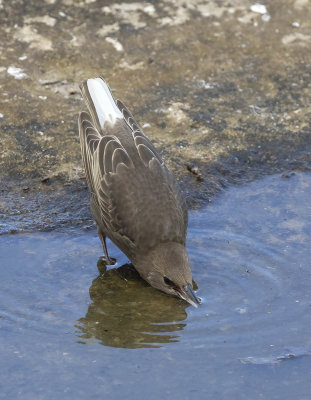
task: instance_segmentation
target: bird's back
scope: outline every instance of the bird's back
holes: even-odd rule
[[[90,113],[82,112],[79,117],[79,129],[83,162],[85,168],[87,180],[91,193],[91,205],[93,216],[103,235],[107,236],[134,262],[136,257],[148,252],[160,243],[175,242],[184,245],[187,231],[187,211],[184,201],[174,177],[168,170],[155,148],[142,131],[127,108],[118,99],[115,103],[108,87],[102,78],[86,80],[80,87]]]

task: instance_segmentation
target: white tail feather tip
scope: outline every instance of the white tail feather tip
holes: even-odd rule
[[[110,122],[112,124],[116,123],[116,119],[123,119],[123,116],[116,104],[106,83],[100,78],[96,78],[92,79],[87,79],[87,86],[97,114],[100,126],[103,128],[106,121]]]

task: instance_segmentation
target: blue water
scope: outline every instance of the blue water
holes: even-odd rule
[[[106,268],[101,258],[102,250],[95,232],[70,234],[60,233],[42,233],[0,236],[0,328],[0,398],[9,399],[128,399],[189,398],[220,399],[289,399],[309,400],[311,395],[311,247],[311,174],[297,173],[287,179],[277,175],[242,186],[231,187],[205,208],[190,213],[188,247],[194,278],[198,286],[197,294],[204,302],[197,310],[180,300],[156,291],[139,278],[116,247],[109,243],[110,254],[117,259],[116,268]]]

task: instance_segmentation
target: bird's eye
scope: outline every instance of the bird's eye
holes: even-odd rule
[[[176,286],[173,281],[172,281],[166,277],[163,278],[165,283],[166,284],[170,286]]]

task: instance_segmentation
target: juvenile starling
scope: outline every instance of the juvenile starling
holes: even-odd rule
[[[169,171],[153,145],[144,134],[132,115],[122,102],[114,100],[108,86],[102,78],[84,80],[80,87],[89,112],[81,112],[79,116],[79,129],[82,157],[87,181],[91,194],[91,209],[105,253],[106,261],[110,263],[105,240],[107,236],[118,246],[131,261],[141,276],[152,286],[168,294],[178,296],[196,307],[199,303],[192,287],[192,275],[185,246],[188,220],[186,205],[174,177]]]

